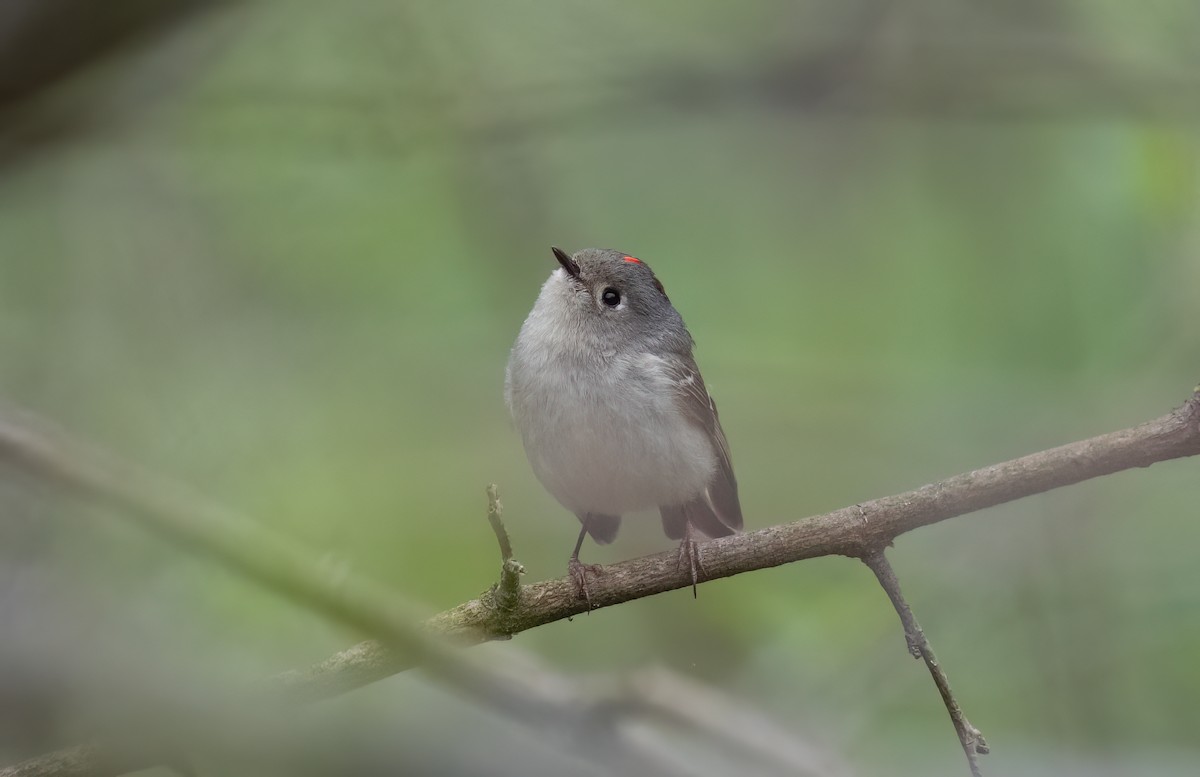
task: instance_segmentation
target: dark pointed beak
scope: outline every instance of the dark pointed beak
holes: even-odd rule
[[[560,248],[552,246],[551,249],[554,255],[562,267],[574,278],[579,278],[580,274],[580,266],[574,261],[572,257]]]

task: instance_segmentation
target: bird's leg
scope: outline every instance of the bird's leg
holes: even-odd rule
[[[693,597],[697,599],[697,585],[704,571],[699,544],[693,539],[693,527],[689,520],[685,526],[684,534],[679,546],[678,557],[678,562],[680,566],[686,564],[691,576],[693,593]]]
[[[589,615],[592,608],[589,589],[587,583],[587,574],[601,574],[600,565],[584,564],[579,559],[579,554],[584,540],[587,535],[587,516],[581,519],[582,525],[572,554],[568,562],[568,573],[575,586],[578,596],[584,598],[587,604]]]

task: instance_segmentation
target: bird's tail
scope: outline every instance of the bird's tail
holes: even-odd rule
[[[736,533],[741,527],[741,513],[734,496],[732,516],[724,516],[710,498],[707,491],[701,493],[698,497],[682,505],[666,506],[659,508],[664,531],[669,538],[678,540],[683,538],[689,523],[692,527],[710,538],[726,536]]]

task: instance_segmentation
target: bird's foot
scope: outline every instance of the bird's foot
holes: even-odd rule
[[[692,534],[689,530],[680,542],[677,563],[689,571],[692,583],[693,598],[697,598],[697,584],[705,573],[702,560],[702,555],[699,544],[692,538]]]
[[[584,599],[587,604],[588,612],[592,609],[592,605],[588,583],[588,575],[599,576],[604,574],[601,564],[586,564],[580,561],[575,555],[568,560],[568,574],[574,584],[578,597]]]

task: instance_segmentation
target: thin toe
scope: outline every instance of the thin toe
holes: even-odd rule
[[[598,576],[603,573],[600,565],[584,564],[576,558],[571,558],[568,563],[568,574],[575,586],[577,597],[585,600],[589,613],[593,606],[592,604],[588,582],[589,575]]]

